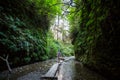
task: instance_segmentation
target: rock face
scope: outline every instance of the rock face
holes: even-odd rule
[[[78,4],[77,3],[76,10],[79,15],[78,14],[75,18],[74,16],[73,27],[75,28],[73,31],[72,35],[73,40],[72,43],[74,44],[75,50],[75,55],[77,60],[81,61],[88,66],[96,70],[105,76],[113,80],[120,80],[119,74],[120,76],[120,70],[119,66],[120,62],[120,26],[119,28],[120,23],[119,18],[120,20],[120,11],[119,9],[120,5],[120,1],[109,0],[96,0],[98,1],[92,0],[94,1],[86,0],[76,0]]]

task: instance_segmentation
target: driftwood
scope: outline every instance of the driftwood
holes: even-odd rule
[[[12,72],[12,70],[10,66],[8,61],[9,55],[7,55],[6,58],[0,56],[0,60],[1,59],[6,62],[6,64],[10,73]]]

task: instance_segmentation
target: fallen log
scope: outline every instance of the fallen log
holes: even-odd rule
[[[74,59],[74,56],[71,57],[64,57],[64,58],[63,57],[60,57],[60,59],[61,60],[60,63],[57,63],[53,65],[45,75],[41,76],[41,79],[45,79],[45,80],[48,79],[48,80],[63,80],[61,79],[62,78],[61,75],[63,76],[63,72],[62,73],[60,67],[62,67],[62,70],[64,70],[65,71],[65,69],[63,67],[62,63],[64,63],[72,59]],[[64,64],[65,65],[65,64]],[[61,66],[62,65],[62,66]]]
[[[61,63],[57,63],[53,65],[45,75],[41,76],[41,79],[48,79],[57,80],[58,78],[57,77],[57,73],[59,70]]]

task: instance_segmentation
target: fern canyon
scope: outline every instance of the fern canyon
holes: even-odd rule
[[[49,80],[53,79],[62,80],[120,80],[120,40],[120,10],[119,11],[120,5],[120,0],[0,0],[0,80]],[[50,76],[54,73],[54,76]]]

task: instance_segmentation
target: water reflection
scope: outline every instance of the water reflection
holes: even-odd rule
[[[78,62],[73,59],[74,60],[70,60],[66,62],[63,62],[61,66],[60,65],[60,70],[58,78],[58,80],[107,80],[95,72],[90,70],[84,66],[79,62]],[[43,62],[37,63],[23,67],[21,68],[23,69],[19,68],[13,71],[15,71],[10,77],[8,74],[9,80],[39,80],[40,80],[40,77],[41,73],[44,74],[45,74],[45,73],[50,67],[51,66],[56,62],[53,61],[45,61],[47,62]],[[0,78],[0,80],[8,80],[8,79],[5,78],[3,79]],[[42,72],[43,70],[44,72],[44,73]]]
[[[107,80],[101,76],[93,71],[90,70],[82,65],[81,63],[74,60],[71,60],[67,62],[63,62],[63,63],[61,67],[60,74],[58,74],[62,77],[59,78],[58,76],[58,80]]]
[[[90,70],[84,66],[79,62],[75,61],[72,61],[71,64],[75,63],[74,64],[73,69],[75,72],[74,73],[73,80],[107,80],[105,78],[95,72]]]

